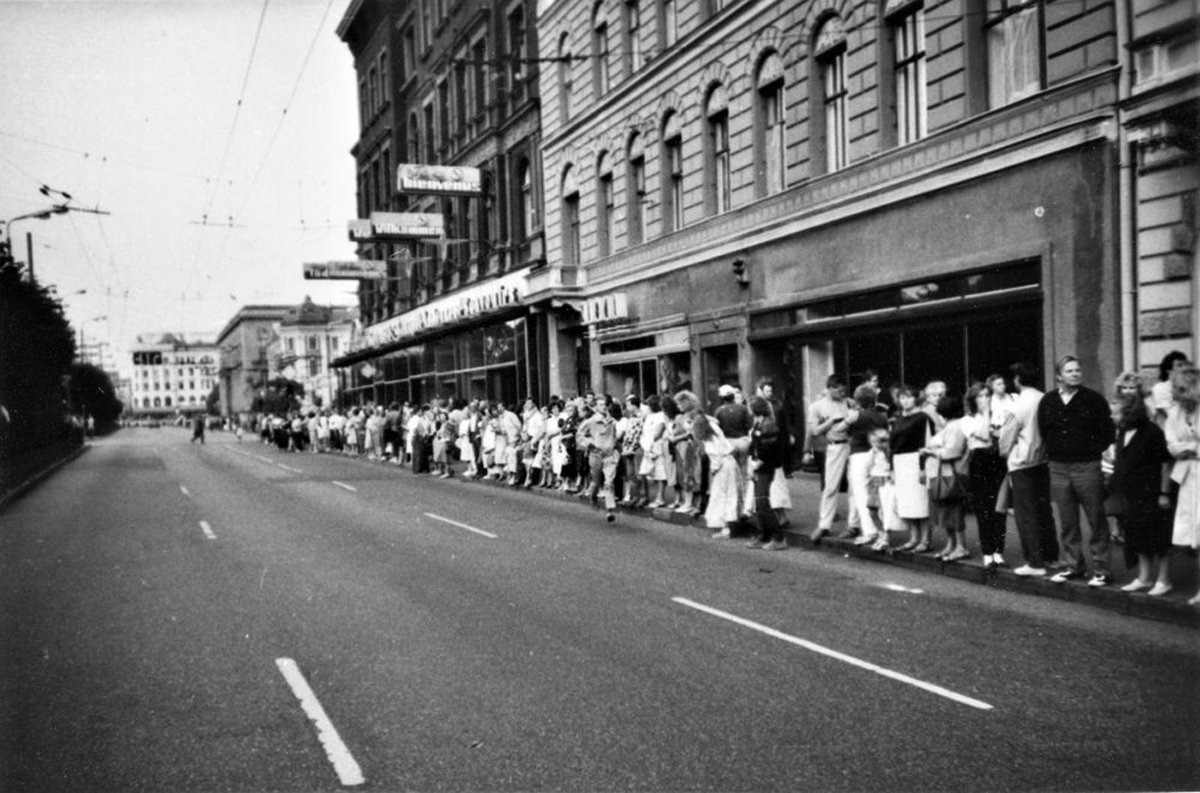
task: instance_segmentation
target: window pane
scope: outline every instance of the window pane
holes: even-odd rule
[[[992,26],[988,32],[989,68],[989,96],[992,107],[999,107],[1033,94],[1040,90],[1040,50],[1038,36],[1038,7],[1034,5],[1007,17]]]

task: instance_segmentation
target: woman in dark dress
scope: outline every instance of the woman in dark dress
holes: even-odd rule
[[[1171,501],[1169,495],[1170,456],[1163,431],[1153,422],[1143,399],[1136,393],[1114,399],[1111,403],[1117,428],[1114,467],[1108,486],[1110,512],[1115,513],[1129,552],[1137,556],[1138,577],[1121,589],[1127,592],[1149,590],[1149,595],[1160,596],[1170,591],[1166,557],[1171,545]]]
[[[749,465],[754,477],[754,508],[759,536],[747,543],[747,547],[776,551],[788,549],[784,531],[770,502],[769,491],[775,472],[784,462],[785,447],[769,403],[764,397],[756,396],[750,399],[749,407],[753,418]]]

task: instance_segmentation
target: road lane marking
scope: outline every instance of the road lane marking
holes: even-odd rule
[[[919,588],[914,588],[906,587],[902,585],[893,583],[880,584],[881,587],[891,591],[914,594],[924,594],[924,590]]]
[[[294,660],[287,658],[277,658],[276,664],[306,714],[316,727],[319,740],[334,768],[343,786],[354,786],[363,784],[365,780],[358,764],[340,737]]]
[[[357,492],[357,488],[345,483],[336,480],[332,480],[332,484],[338,486],[351,492]]]
[[[272,459],[261,455],[254,455],[255,458],[266,463],[273,464],[274,462]]]
[[[492,539],[498,538],[498,535],[486,531],[431,513],[425,512],[425,516],[459,527]]]
[[[181,485],[179,487],[182,494],[188,497],[192,496],[191,495],[187,488],[185,486]]]
[[[199,525],[205,535],[207,539],[213,540],[217,539],[216,535],[212,530],[209,524],[205,521],[199,521]]]
[[[280,463],[279,462],[277,466],[284,470],[294,473],[303,473],[302,470]]]
[[[681,597],[673,597],[672,601],[735,623],[789,643],[846,663],[919,688],[962,704],[982,710],[992,710],[993,706],[989,704],[924,681],[900,673],[762,625]]]

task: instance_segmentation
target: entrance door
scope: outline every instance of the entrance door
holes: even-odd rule
[[[705,348],[703,352],[703,363],[704,393],[707,399],[710,409],[714,409],[720,402],[717,391],[720,385],[728,384],[739,387],[738,354],[736,343]]]

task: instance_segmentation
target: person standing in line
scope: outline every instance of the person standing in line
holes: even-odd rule
[[[754,511],[758,532],[757,538],[748,543],[746,547],[777,551],[788,549],[783,529],[770,503],[769,488],[776,471],[783,463],[784,447],[779,429],[771,415],[771,406],[764,397],[756,396],[750,400],[750,410],[753,417],[749,467],[754,473],[754,492],[755,496]]]
[[[1110,404],[1117,429],[1112,473],[1107,486],[1108,498],[1124,536],[1127,555],[1136,558],[1137,577],[1120,589],[1126,592],[1148,591],[1151,596],[1162,596],[1171,591],[1167,558],[1171,542],[1170,454],[1164,434],[1154,421],[1143,397],[1137,393],[1116,396]]]
[[[718,397],[721,403],[714,414],[720,425],[722,432],[734,448],[734,458],[741,473],[739,480],[739,514],[746,515],[752,511],[752,505],[746,501],[746,481],[748,470],[747,464],[749,459],[750,433],[753,423],[751,414],[747,406],[739,402],[739,390],[732,385],[724,384],[718,388]]]
[[[848,478],[851,507],[857,514],[861,531],[854,541],[854,545],[866,545],[875,543],[880,537],[880,532],[870,511],[870,475],[873,453],[873,448],[870,439],[872,432],[878,429],[887,430],[887,418],[876,408],[878,395],[874,388],[864,383],[856,388],[854,395],[855,408],[851,409],[848,415],[846,428],[849,440]],[[853,530],[848,528],[842,538],[854,537]]]
[[[998,428],[990,414],[997,402],[989,385],[977,384],[969,388],[965,402],[967,414],[962,421],[962,428],[967,440],[970,458],[969,483],[970,498],[978,529],[983,565],[988,568],[1006,565],[1003,555],[1008,513],[996,509],[997,498],[1007,472],[1005,461],[999,454],[997,442]],[[1003,383],[1003,378],[993,376],[988,382]],[[1000,401],[1006,412],[1012,405]]]
[[[940,404],[947,391],[945,381],[936,380],[928,382],[923,393],[924,398],[920,408],[925,411],[932,420],[935,432],[941,431],[945,426],[947,421],[940,412]]]
[[[999,440],[999,453],[1006,458],[1011,490],[1011,501],[1024,561],[1023,565],[1013,571],[1017,576],[1032,577],[1046,576],[1048,564],[1056,563],[1059,552],[1050,502],[1050,482],[1045,450],[1036,412],[1044,394],[1034,386],[1038,372],[1031,364],[1015,363],[1010,368],[1010,375],[1017,394],[1010,414],[1001,429]]]
[[[1089,548],[1093,570],[1088,586],[1101,587],[1110,584],[1109,560],[1110,534],[1104,508],[1104,488],[1100,459],[1111,442],[1115,431],[1108,402],[1102,395],[1082,385],[1083,371],[1079,359],[1068,354],[1055,364],[1059,388],[1046,394],[1039,404],[1037,418],[1046,448],[1049,464],[1052,499],[1058,511],[1060,539],[1067,567],[1052,577],[1054,583],[1064,583],[1072,579],[1083,577],[1085,570],[1081,547],[1080,508],[1086,513],[1090,532]]]
[[[778,522],[786,529],[790,523],[788,513],[793,505],[786,479],[792,474],[792,452],[795,441],[784,401],[775,395],[775,383],[773,378],[764,377],[759,379],[757,386],[757,395],[765,399],[771,408],[771,417],[777,425],[783,452],[782,464],[777,468],[771,483],[769,496],[772,507],[775,511]]]
[[[946,545],[937,557],[944,562],[955,562],[970,557],[965,542],[964,510],[965,488],[969,470],[968,442],[962,426],[964,412],[962,398],[955,394],[946,394],[939,400],[939,411],[946,420],[945,426],[934,435],[922,451],[926,456],[926,481],[932,484],[938,476],[957,475],[964,485],[963,491],[940,499],[935,492],[930,494],[930,512],[931,534],[933,527],[940,527],[946,535]]]
[[[639,444],[642,451],[642,462],[638,473],[642,483],[643,491],[648,497],[652,490],[652,482],[655,495],[654,499],[644,506],[652,509],[664,506],[663,498],[665,493],[666,473],[664,462],[661,458],[663,449],[662,441],[666,427],[666,417],[662,411],[660,397],[656,394],[651,394],[644,400],[649,412],[644,418]]]
[[[1158,381],[1151,387],[1151,397],[1154,407],[1153,418],[1160,427],[1164,426],[1170,409],[1174,403],[1172,374],[1177,370],[1183,369],[1189,365],[1188,357],[1181,351],[1175,350],[1167,354],[1160,363]]]
[[[614,489],[617,466],[620,460],[620,451],[618,447],[616,416],[620,416],[620,407],[616,403],[599,400],[591,416],[581,424],[578,434],[582,446],[586,446],[591,475],[587,496],[592,502],[596,502],[598,489],[603,499],[606,512],[606,522],[615,522],[615,493]]]
[[[708,500],[704,513],[706,526],[713,531],[713,539],[728,539],[732,537],[731,525],[738,519],[737,482],[738,474],[732,446],[724,436],[715,417],[697,413],[693,421],[693,433],[697,443],[702,444],[705,454],[709,461],[710,477],[708,488]]]
[[[845,383],[836,375],[831,375],[826,379],[826,393],[810,407],[808,414],[808,425],[815,455],[822,473],[822,487],[818,525],[811,536],[814,543],[830,532],[836,516],[838,496],[846,473],[849,456],[848,418],[853,404],[845,397]],[[857,510],[850,506],[847,521],[849,531],[856,533],[860,524]]]
[[[922,470],[920,451],[933,435],[933,422],[927,413],[917,406],[917,392],[909,385],[900,384],[893,389],[898,413],[892,424],[889,439],[893,477],[896,491],[896,511],[908,530],[910,538],[899,549],[922,554],[930,549],[929,520],[929,497]]]
[[[624,415],[626,419],[626,427],[622,442],[622,462],[625,468],[625,490],[621,503],[625,506],[634,507],[649,502],[648,492],[642,490],[639,472],[642,455],[640,441],[644,418],[639,397],[631,393],[625,397]]]
[[[1165,431],[1169,451],[1173,459],[1171,479],[1178,487],[1176,506],[1172,527],[1172,544],[1188,549],[1193,553],[1200,547],[1200,370],[1190,364],[1173,372],[1172,377],[1174,403],[1168,415]],[[1200,605],[1200,591],[1187,601],[1189,605]]]

